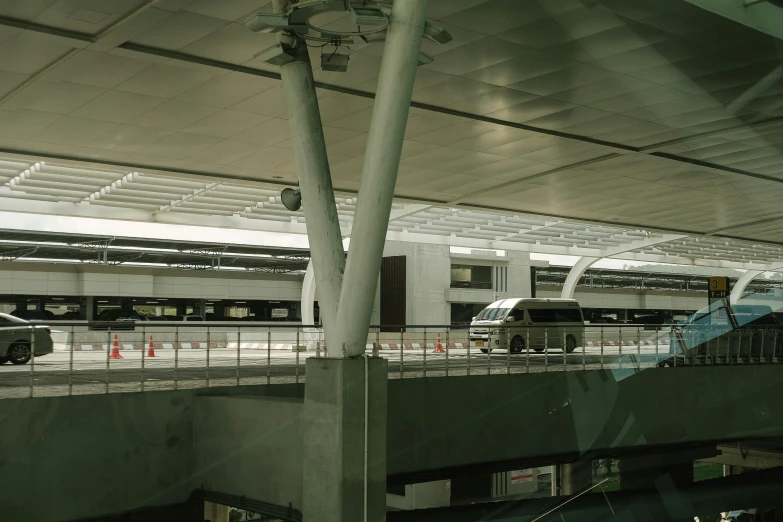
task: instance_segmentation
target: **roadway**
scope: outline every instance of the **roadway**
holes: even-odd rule
[[[157,350],[154,358],[147,357],[141,350],[121,350],[123,359],[109,359],[106,351],[57,351],[20,367],[7,364],[0,366],[0,398],[29,397],[31,384],[34,396],[146,391],[180,388],[304,382],[306,358],[315,356],[315,352],[297,352],[278,350],[238,350],[225,349],[201,349]],[[586,369],[634,369],[655,367],[668,351],[667,345],[635,347],[625,346],[621,357],[618,347],[596,347],[579,348],[565,357],[562,352],[509,354],[504,350],[496,350],[489,354],[482,353],[477,349],[451,349],[446,353],[433,353],[432,347],[426,350],[382,350],[378,354],[388,359],[389,378],[434,377],[577,370]]]

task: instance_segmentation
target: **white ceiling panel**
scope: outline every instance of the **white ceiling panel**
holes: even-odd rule
[[[169,100],[153,109],[133,119],[130,123],[140,126],[171,130],[180,130],[196,122],[214,114],[221,110],[216,107],[202,105],[176,100]]]
[[[781,194],[783,131],[776,124],[754,127],[755,123],[783,115],[782,86],[774,85],[739,108],[726,108],[780,64],[779,46],[768,37],[678,0],[605,0],[595,7],[578,0],[431,0],[430,12],[455,38],[445,47],[425,41],[421,49],[435,56],[433,64],[419,68],[413,99],[419,105],[410,111],[397,194],[428,198],[437,203],[453,200],[545,215],[703,232],[774,216]],[[266,0],[161,0],[98,42],[61,60],[65,52],[88,42],[0,25],[0,147],[123,164],[148,166],[228,178],[239,177],[278,183],[296,183],[285,96],[279,80],[237,70],[241,66],[276,72],[277,68],[255,61],[252,56],[277,41],[275,35],[252,33],[240,23],[257,9],[270,9]],[[323,72],[315,61],[320,109],[336,187],[354,191],[359,185],[373,102],[372,98],[344,92],[343,87],[354,87],[373,94],[384,45],[356,45],[347,74]],[[143,4],[137,0],[123,0],[115,3],[32,0],[28,3],[0,2],[0,13],[94,34]],[[39,199],[49,183],[53,191],[62,189],[56,180],[41,177],[28,186]],[[205,198],[178,211],[206,212],[215,202]],[[768,241],[775,228],[759,225],[758,231]],[[228,63],[212,67],[197,62],[217,59]],[[752,238],[753,225],[735,228]],[[351,23],[343,14],[332,25]]]

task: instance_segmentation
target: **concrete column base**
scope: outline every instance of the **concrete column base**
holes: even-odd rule
[[[364,520],[365,418],[365,358],[346,359],[307,358],[304,408],[303,512],[305,522],[359,522]],[[384,521],[386,512],[386,422],[387,400],[387,363],[385,359],[369,358],[367,362],[369,413],[367,427],[367,521]]]
[[[560,469],[561,477],[561,495],[574,495],[582,492],[592,486],[592,460],[584,460],[580,461],[561,465]]]

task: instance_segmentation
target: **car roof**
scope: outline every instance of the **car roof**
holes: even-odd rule
[[[26,320],[6,313],[0,313],[0,317],[7,320],[11,322],[25,323],[29,323],[30,322]]]
[[[496,301],[487,306],[486,308],[512,308],[520,303],[529,304],[558,304],[572,306],[579,306],[578,302],[574,299],[546,298],[510,298],[507,299]]]

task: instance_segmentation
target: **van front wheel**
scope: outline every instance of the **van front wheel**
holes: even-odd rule
[[[569,334],[566,338],[566,344],[565,351],[568,353],[573,353],[576,348],[576,340],[574,336],[570,335]]]
[[[512,353],[521,353],[525,350],[525,346],[524,339],[520,336],[516,336],[512,338],[510,345],[510,349]]]

